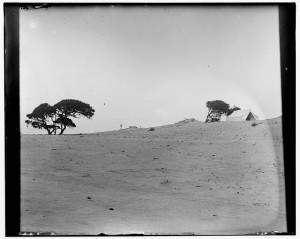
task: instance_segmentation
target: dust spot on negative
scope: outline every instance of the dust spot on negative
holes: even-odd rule
[[[37,27],[37,23],[33,22],[30,22],[29,26],[31,26],[29,27],[33,29]]]

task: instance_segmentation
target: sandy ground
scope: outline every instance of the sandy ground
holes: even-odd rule
[[[155,131],[144,129],[129,129],[85,135],[64,135],[60,136],[36,135],[22,135],[21,142],[21,231],[26,232],[52,232],[60,234],[98,234],[102,233],[115,234],[123,233],[172,234],[243,234],[270,231],[286,232],[285,196],[281,118],[271,120],[258,122],[258,126],[252,126],[252,122],[225,122],[215,123],[189,122],[157,127]]]

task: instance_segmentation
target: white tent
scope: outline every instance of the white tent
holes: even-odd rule
[[[252,113],[250,109],[246,109],[248,110],[239,110],[235,111],[230,115],[226,118],[226,121],[246,121],[259,120],[259,117],[256,115]]]

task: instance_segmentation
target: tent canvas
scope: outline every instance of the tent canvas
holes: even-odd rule
[[[259,117],[251,112],[251,110],[247,109],[249,110],[240,110],[234,111],[231,115],[226,118],[227,121],[244,121],[259,120]]]

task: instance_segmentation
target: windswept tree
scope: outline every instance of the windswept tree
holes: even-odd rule
[[[208,101],[206,104],[207,109],[208,107],[208,114],[205,122],[209,122],[220,121],[221,115],[223,114],[227,114],[227,113],[229,109],[229,104],[228,104],[223,101],[219,100],[214,100],[216,101]]]
[[[206,105],[208,109],[208,114],[205,122],[219,122],[221,118],[222,115],[226,115],[227,116],[231,115],[234,111],[239,110],[240,110],[240,108],[236,106],[233,106],[231,109],[229,105],[223,101],[219,100],[214,100],[216,101],[208,101],[206,104]]]
[[[54,123],[56,112],[55,108],[47,103],[43,103],[36,107],[31,114],[27,114],[26,116],[27,116],[29,120],[24,121],[28,125],[26,126],[30,125],[34,128],[41,129],[45,129],[48,133],[50,135],[55,132],[58,127]]]
[[[54,107],[56,110],[57,116],[57,120],[56,118],[55,123],[60,125],[60,134],[63,134],[64,130],[68,127],[72,128],[73,127],[77,127],[69,117],[77,118],[81,116],[83,116],[89,119],[93,116],[95,111],[90,105],[85,103],[78,100],[67,99],[61,101],[54,105]]]
[[[69,117],[79,118],[77,117],[83,116],[89,119],[93,116],[95,111],[90,105],[77,100],[67,99],[68,100],[63,100],[53,106],[52,106],[47,103],[42,104],[35,108],[32,113],[26,116],[30,119],[25,121],[26,124],[38,129],[45,129],[49,135],[57,133],[57,130],[60,130],[59,134],[63,134],[67,127],[71,128],[76,127],[75,123]]]

